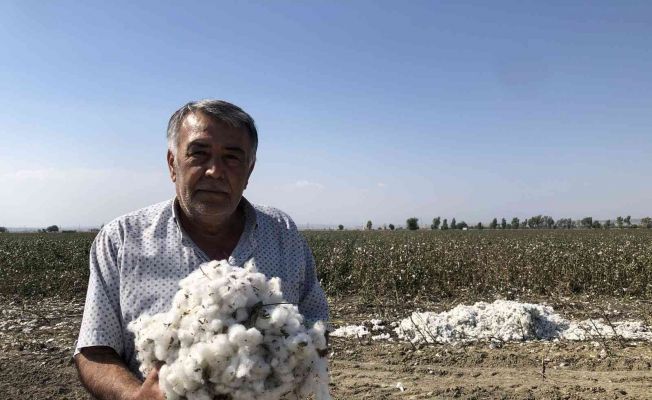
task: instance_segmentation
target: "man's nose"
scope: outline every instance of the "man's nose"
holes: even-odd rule
[[[222,158],[218,156],[214,157],[211,157],[209,161],[208,160],[208,165],[206,170],[205,175],[215,178],[219,178],[223,176],[224,170],[224,166]]]

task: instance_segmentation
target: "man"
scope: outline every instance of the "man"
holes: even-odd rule
[[[259,271],[270,277],[281,277],[284,296],[289,302],[296,303],[308,323],[328,318],[327,303],[314,273],[314,262],[310,250],[291,219],[281,211],[271,208],[252,205],[242,196],[255,165],[258,137],[253,119],[239,107],[223,101],[204,100],[187,104],[173,114],[169,122],[167,162],[176,191],[175,199],[154,205],[120,217],[106,225],[94,240],[90,255],[90,278],[83,318],[74,357],[82,383],[97,399],[165,399],[158,387],[158,370],[153,370],[142,383],[134,348],[134,336],[125,327],[143,313],[152,314],[168,310],[179,281],[203,263],[215,259],[227,259],[231,265],[241,265],[252,257]]]

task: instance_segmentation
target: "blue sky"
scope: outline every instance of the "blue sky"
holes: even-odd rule
[[[245,196],[255,203],[273,205],[289,213],[298,223],[360,226],[366,222],[402,224],[413,215],[425,224],[437,215],[469,222],[544,214],[559,217],[607,219],[629,214],[636,218],[652,214],[652,72],[652,2],[382,2],[376,1],[330,2],[253,1],[241,2],[72,2],[7,1],[0,3],[0,181],[0,226],[94,226],[130,211],[174,196],[165,165],[165,129],[170,113],[189,100],[216,97],[240,105],[256,119],[260,137],[257,166]]]

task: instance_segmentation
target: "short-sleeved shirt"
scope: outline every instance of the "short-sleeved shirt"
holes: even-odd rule
[[[176,200],[172,199],[136,211],[118,218],[104,226],[95,239],[90,252],[90,276],[82,323],[74,354],[78,354],[83,347],[108,346],[114,349],[125,361],[130,370],[142,378],[134,348],[134,336],[127,328],[128,324],[143,314],[151,315],[169,310],[174,295],[179,289],[178,282],[210,259],[183,230],[177,219]],[[307,324],[328,319],[328,307],[324,293],[316,277],[313,257],[307,244],[290,217],[281,211],[270,207],[254,206],[243,197],[241,203],[245,216],[245,226],[238,243],[227,261],[230,265],[241,266],[251,258],[259,271],[269,277],[281,277],[284,298],[289,302],[297,304]]]

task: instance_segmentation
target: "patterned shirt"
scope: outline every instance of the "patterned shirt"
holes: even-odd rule
[[[74,354],[78,354],[81,348],[92,346],[108,346],[114,349],[125,361],[130,370],[142,378],[134,348],[134,335],[126,329],[128,324],[143,314],[151,315],[169,310],[174,294],[179,290],[178,282],[210,259],[183,230],[178,222],[175,203],[173,199],[122,216],[105,225],[95,239],[90,252],[90,276],[82,323]],[[316,278],[313,257],[307,244],[288,215],[274,208],[252,205],[242,197],[245,219],[245,226],[238,243],[228,259],[230,265],[241,266],[252,257],[257,269],[268,277],[281,277],[284,298],[289,302],[297,304],[307,323],[328,319],[328,307],[324,293]]]

